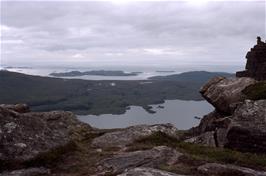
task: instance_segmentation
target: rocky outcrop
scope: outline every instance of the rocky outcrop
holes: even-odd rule
[[[156,125],[139,125],[130,127],[120,130],[113,132],[107,133],[101,136],[94,139],[92,143],[94,147],[102,148],[115,147],[120,148],[124,148],[125,146],[130,144],[137,140],[151,135],[157,132],[161,132],[175,138],[178,138],[177,132],[178,132],[177,128],[170,124],[160,124]]]
[[[257,101],[246,100],[253,96],[247,96],[246,92],[247,88],[249,91],[262,80],[266,80],[266,43],[261,41],[260,36],[257,39],[257,44],[247,54],[247,62],[245,71],[236,73],[237,78],[232,78],[216,77],[212,79],[202,87],[200,91],[203,97],[211,104],[215,107],[215,111],[203,117],[199,126],[194,128],[189,131],[194,137],[185,141],[211,146],[213,146],[213,140],[214,138],[216,147],[226,147],[243,151],[254,152],[266,152],[266,138],[265,133],[266,121],[265,100]],[[256,96],[261,95],[256,92],[265,92],[265,91],[262,85],[258,89],[254,90]],[[264,99],[260,97],[256,97],[258,99]]]
[[[120,176],[182,176],[184,175],[180,175],[164,171],[152,168],[142,167],[137,167],[139,168],[130,169],[121,174],[117,175]]]
[[[203,145],[221,147],[225,147],[242,151],[264,153],[266,152],[266,100],[259,100],[255,101],[247,100],[247,98],[243,92],[248,86],[256,84],[258,82],[252,78],[243,77],[239,78],[231,78],[215,77],[202,87],[201,92],[204,98],[215,107],[215,111],[203,117],[199,126],[190,130],[190,134],[194,134],[192,138],[186,140],[186,142],[196,143]]]
[[[234,111],[236,103],[242,102],[244,101],[246,97],[242,92],[248,86],[256,83],[255,79],[249,78],[232,78],[216,77],[212,79],[209,82],[201,88],[200,92],[205,99],[216,108],[217,111],[223,114],[230,114]]]
[[[24,163],[29,161],[33,161],[37,158],[42,154],[48,153],[54,150],[64,149],[64,147],[68,147],[72,142],[71,138],[75,130],[82,127],[86,128],[87,130],[91,129],[89,125],[84,124],[78,121],[73,113],[67,112],[58,111],[38,113],[28,112],[28,108],[23,105],[17,105],[13,106],[10,105],[0,106],[0,155],[1,169],[6,169],[11,166],[13,169],[19,165],[19,163]]]
[[[157,146],[159,147],[154,147],[153,149],[141,151],[137,151],[124,153],[116,155],[110,158],[104,159],[104,160],[100,162],[98,167],[101,172],[101,174],[118,174],[123,172],[124,170],[139,167],[141,166],[146,167],[158,168],[161,164],[168,165],[172,165],[176,163],[178,161],[179,157],[183,155],[175,150],[165,146]]]
[[[249,77],[253,78],[257,80],[266,80],[266,43],[262,42],[260,37],[257,37],[257,45],[256,45],[248,52],[246,56],[247,60],[246,66],[246,70],[244,71],[237,72],[236,75],[238,77]]]
[[[226,165],[214,163],[208,163],[199,167],[198,166],[198,171],[206,176],[227,176],[225,175],[232,176],[266,176],[266,172],[255,171],[255,170],[243,167],[236,166],[234,165]]]

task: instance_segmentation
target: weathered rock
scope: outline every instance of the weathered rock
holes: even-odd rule
[[[208,163],[199,167],[198,166],[198,171],[202,174],[206,175],[207,176],[223,176],[227,175],[234,176],[266,176],[266,172],[262,172],[253,170],[248,168],[236,166],[234,165],[226,165],[214,163]]]
[[[247,53],[246,58],[247,58],[246,69],[245,71],[237,72],[236,75],[238,77],[249,77],[253,78],[257,80],[266,80],[266,43],[262,42],[259,36],[257,39],[257,45],[256,45]]]
[[[57,148],[68,146],[71,142],[71,136],[74,130],[82,127],[90,129],[89,125],[84,124],[80,122],[76,119],[75,115],[69,112],[63,112],[55,111],[51,112],[35,113],[20,113],[16,112],[12,109],[1,106],[0,111],[0,162],[7,164],[0,167],[0,169],[6,169],[7,165],[12,165],[12,163],[18,164],[16,163],[22,163],[29,160],[33,160],[35,158],[40,154],[45,153]]]
[[[50,170],[45,168],[30,168],[26,169],[16,170],[10,172],[6,172],[0,173],[0,176],[46,176],[50,174]]]
[[[177,132],[179,131],[172,125],[170,124],[159,124],[157,125],[139,125],[126,128],[118,131],[107,133],[101,136],[94,139],[92,143],[93,146],[96,147],[100,148],[117,147],[122,148],[129,144],[133,143],[135,140],[140,139],[144,137],[150,136],[152,134],[158,132],[162,132],[168,135],[173,137],[178,138]]]
[[[225,147],[227,147],[243,151],[256,152],[266,152],[266,100],[260,100],[256,101],[246,100],[244,103],[240,104],[233,114],[232,118],[233,120],[228,129],[227,138],[228,142]]]
[[[172,165],[176,163],[178,161],[179,157],[183,155],[175,150],[165,146],[159,146],[149,150],[131,152],[119,154],[107,159],[105,159],[98,164],[99,166],[98,168],[101,173],[107,173],[118,174],[123,172],[124,170],[142,166],[147,167],[157,168],[158,166],[165,165]]]
[[[125,171],[124,173],[117,175],[120,176],[183,176],[181,175],[180,175],[164,171],[152,168],[143,167],[140,167],[132,169]]]
[[[190,138],[186,140],[185,141],[185,142],[197,144],[207,146],[216,147],[216,143],[214,135],[215,134],[214,131],[211,131],[204,133],[198,136]]]
[[[232,114],[235,108],[237,103],[242,102],[244,101],[246,97],[242,92],[247,86],[257,83],[254,79],[250,78],[232,78],[216,77],[212,79],[207,83],[207,84],[202,87],[200,93],[201,91],[202,96],[211,104],[215,107],[218,112],[224,114]]]

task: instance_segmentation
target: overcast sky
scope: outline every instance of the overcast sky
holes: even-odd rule
[[[123,2],[116,1],[102,2],[9,2],[1,2],[1,43],[2,49],[1,54],[2,64],[9,65],[20,63],[40,63],[44,64],[57,63],[62,64],[66,63],[107,64],[148,65],[201,64],[244,64],[246,52],[256,43],[256,36],[260,35],[265,41],[265,0],[255,2],[206,2],[198,3],[194,1],[178,2]]]

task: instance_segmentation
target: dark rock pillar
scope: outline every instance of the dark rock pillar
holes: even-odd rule
[[[257,37],[257,45],[256,45],[248,52],[246,56],[247,60],[246,66],[246,70],[244,71],[237,72],[236,75],[238,77],[249,77],[253,78],[257,80],[266,80],[266,43],[263,42],[260,37]]]

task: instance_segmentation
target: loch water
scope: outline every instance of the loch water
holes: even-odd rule
[[[158,105],[150,105],[154,108],[151,109],[157,112],[155,113],[149,113],[141,107],[137,106],[130,106],[130,109],[127,110],[126,113],[119,115],[105,114],[97,116],[95,115],[79,115],[78,118],[82,121],[89,124],[94,127],[99,128],[111,129],[112,128],[122,128],[134,125],[145,124],[151,124],[170,123],[176,126],[177,128],[182,130],[191,128],[199,124],[200,120],[197,118],[207,114],[213,110],[213,108],[208,102],[204,101],[194,101],[172,100],[166,100],[165,103]]]

